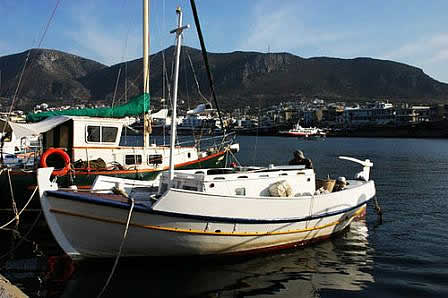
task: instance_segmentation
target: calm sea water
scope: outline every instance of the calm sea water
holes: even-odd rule
[[[352,177],[360,167],[347,161],[337,159],[341,154],[362,159],[369,158],[374,164],[371,174],[376,183],[378,201],[383,211],[383,222],[379,225],[373,205],[369,205],[366,220],[353,223],[348,232],[333,239],[309,247],[289,250],[271,254],[218,260],[153,258],[121,261],[104,297],[448,297],[448,214],[448,140],[426,139],[334,138],[318,141],[305,141],[293,138],[267,137],[237,137],[241,147],[238,157],[242,164],[251,165],[285,164],[291,158],[293,150],[300,149],[312,160],[318,176],[341,176]],[[14,269],[14,262],[23,261],[17,258],[8,262],[9,269],[1,272],[18,284],[31,296],[62,297],[96,297],[104,285],[112,267],[112,261],[102,262],[86,262],[75,265],[73,274],[68,262],[58,262],[59,275],[52,271],[53,277],[36,269],[30,271]],[[39,248],[45,256],[58,250],[46,248],[51,241],[46,237]],[[38,282],[38,275],[45,282]]]

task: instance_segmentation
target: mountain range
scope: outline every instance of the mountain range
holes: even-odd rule
[[[283,101],[317,97],[333,101],[370,101],[376,99],[387,99],[393,102],[448,103],[448,84],[437,81],[424,73],[422,69],[398,62],[368,58],[343,59],[326,57],[304,58],[287,53],[266,53],[237,51],[230,53],[207,53],[219,103],[224,110],[246,106],[263,106]],[[141,93],[142,79],[142,58],[109,66],[81,57],[56,50],[42,49],[32,49],[24,52],[0,57],[0,96],[3,100],[3,105],[9,104],[17,91],[15,106],[26,109],[43,102],[53,105],[80,103],[118,103]],[[193,48],[183,46],[179,79],[179,98],[191,106],[203,101],[203,96],[210,101],[210,89],[201,52]],[[172,76],[174,47],[170,47],[150,56],[150,88],[152,97],[168,97],[170,88],[166,87]]]

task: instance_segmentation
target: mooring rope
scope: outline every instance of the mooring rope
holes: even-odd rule
[[[122,189],[114,188],[113,191],[122,195],[131,201],[131,207],[130,207],[127,219],[126,225],[123,236],[118,253],[115,259],[115,261],[110,274],[103,288],[99,294],[98,294],[97,298],[101,297],[108,286],[114,274],[116,268],[118,264],[119,259],[121,255],[125,240],[127,236],[129,226],[132,214],[134,208],[135,202],[134,198],[131,197],[125,192]]]
[[[0,226],[0,229],[3,229],[16,220],[26,208],[29,204],[33,198],[38,188],[38,186],[36,186],[33,192],[27,202],[24,206],[20,211],[21,212],[16,213],[16,216],[6,223],[4,225]]]
[[[10,169],[7,170],[9,184],[11,197],[12,203],[12,208],[15,214],[15,219],[17,223],[18,226],[19,222],[19,219],[17,207],[14,196],[14,192],[10,175]]]
[[[17,86],[13,96],[9,111],[8,112],[6,120],[9,121],[12,113],[15,102],[18,97],[19,89],[20,89],[22,80],[25,74],[25,70],[27,69],[27,65],[30,59],[31,53],[31,48],[28,52],[19,77]],[[56,11],[59,5],[61,0],[58,0],[45,27],[42,35],[38,43],[37,48],[38,49],[40,49],[43,41],[48,31],[50,25],[54,17],[55,17]],[[6,127],[6,121],[2,131],[4,134]]]
[[[383,222],[382,213],[383,215],[382,210],[380,206],[376,197],[375,195],[373,199],[374,205],[374,207],[376,212],[378,216],[379,222],[381,224]]]

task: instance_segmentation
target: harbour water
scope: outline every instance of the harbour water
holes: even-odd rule
[[[328,138],[324,140],[306,141],[294,138],[240,136],[238,140],[241,150],[237,155],[240,162],[245,165],[285,164],[291,159],[293,150],[300,149],[312,160],[317,173],[321,177],[333,177],[344,176],[348,178],[359,170],[359,166],[336,158],[341,155],[352,156],[361,159],[369,158],[374,164],[371,174],[376,184],[378,201],[383,211],[383,222],[379,222],[372,203],[368,207],[366,220],[353,223],[347,232],[330,240],[307,247],[261,255],[219,259],[174,258],[122,259],[119,264],[112,280],[103,297],[448,297],[448,235],[446,231],[448,219],[448,139],[343,138]],[[21,251],[0,260],[0,272],[32,297],[96,297],[104,285],[113,265],[113,261],[92,261],[73,264],[66,258],[47,258],[61,253],[45,231],[45,226],[38,225],[29,237],[35,240],[35,246],[24,241]],[[1,243],[12,248],[9,239],[2,238]]]

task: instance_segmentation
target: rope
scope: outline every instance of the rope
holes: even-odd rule
[[[374,207],[376,212],[378,216],[379,223],[381,224],[383,221],[382,214],[383,214],[380,206],[379,205],[378,201],[375,195],[373,202],[374,202]]]
[[[3,133],[5,130],[7,121],[9,121],[16,100],[18,96],[20,86],[29,60],[30,56],[32,50],[28,50],[27,56],[24,63],[22,70],[20,74],[17,86],[7,115],[7,120],[3,128]],[[44,38],[54,17],[61,0],[58,0],[46,25],[44,29],[44,31],[38,44],[37,48],[40,48]]]
[[[115,81],[115,86],[113,96],[112,104],[112,108],[114,107],[115,101],[116,96],[119,83],[121,71],[121,66],[120,66],[117,76],[116,83]]]
[[[188,57],[189,61],[192,71],[193,75],[197,89],[198,93],[206,102],[210,104],[210,103],[207,99],[202,93],[200,89],[200,87],[197,78],[192,62],[190,55],[188,53]]]
[[[192,9],[194,19],[198,35],[201,47],[202,53],[207,75],[209,82],[210,90],[215,104],[222,129],[225,133],[226,128],[224,125],[221,113],[216,96],[214,85],[214,81],[212,77],[208,60],[207,52],[204,41],[198,15],[195,2],[194,0],[190,0],[190,2]]]
[[[120,189],[114,188],[114,192],[121,194],[129,200],[131,201],[131,205],[127,219],[126,225],[123,236],[118,253],[115,259],[115,261],[110,274],[103,288],[99,294],[98,294],[97,298],[101,297],[108,286],[111,280],[116,268],[118,264],[119,259],[121,255],[125,240],[126,239],[131,218],[135,203],[135,202],[134,198],[130,197],[129,197],[127,193]]]
[[[12,207],[15,214],[15,219],[17,223],[18,226],[19,222],[19,219],[17,207],[14,197],[14,192],[10,175],[10,170],[9,168],[7,172],[8,174],[8,178],[10,190],[11,197],[12,203]]]
[[[220,137],[222,136],[214,136],[207,138],[202,138],[201,141],[215,140],[220,139],[224,139],[228,137],[233,135],[235,133],[232,133],[234,132],[223,135],[223,138]],[[189,140],[188,141],[180,142],[179,141],[178,145],[183,145],[195,143],[193,141]],[[227,142],[222,142],[225,143],[230,143],[230,141],[225,141]]]
[[[24,205],[23,209],[18,212],[15,217],[5,224],[1,226],[0,225],[0,229],[3,229],[10,224],[16,220],[16,216],[17,217],[19,217],[21,214],[26,208],[29,204],[33,198],[38,188],[37,186],[36,186],[33,192],[25,205]]]

